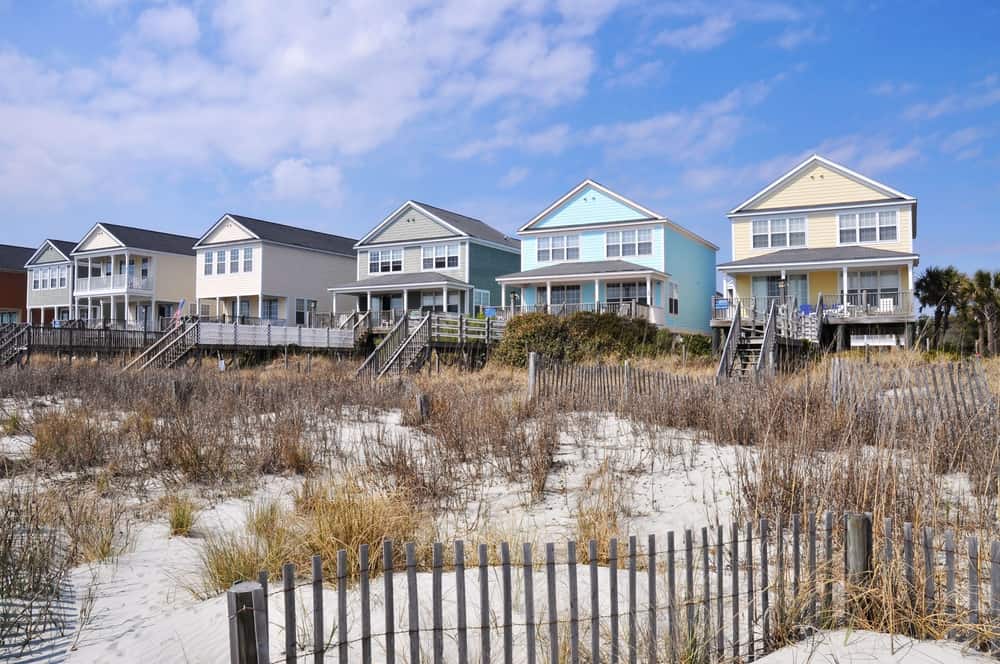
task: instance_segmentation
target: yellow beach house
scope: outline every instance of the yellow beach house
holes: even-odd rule
[[[917,198],[814,154],[731,211],[732,260],[717,266],[723,277],[723,292],[713,299],[712,325],[717,343],[722,340],[739,304],[741,318],[757,320],[766,317],[772,301],[795,310],[798,317],[813,318],[822,344],[835,345],[838,350],[865,345],[895,346],[912,344],[916,313],[913,301],[914,272],[920,259],[913,246],[917,228]]]

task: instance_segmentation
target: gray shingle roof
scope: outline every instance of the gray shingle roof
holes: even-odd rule
[[[363,291],[367,288],[374,288],[390,286],[405,287],[419,284],[438,285],[454,285],[464,287],[469,287],[468,283],[447,275],[435,272],[413,272],[409,273],[393,273],[377,276],[333,286],[332,289],[339,290],[352,290]]]
[[[193,246],[197,238],[169,233],[103,222],[99,224],[126,246],[132,248],[186,255],[195,255]],[[73,248],[79,247],[79,242]]]
[[[356,253],[353,247],[357,240],[345,237],[254,218],[231,213],[227,214],[263,240],[349,256],[354,257]]]
[[[767,265],[778,265],[788,263],[821,262],[893,258],[906,259],[916,256],[916,254],[892,251],[864,246],[852,246],[839,247],[787,249],[735,261],[719,264],[719,268]]]
[[[575,261],[565,262],[530,270],[507,274],[498,276],[498,279],[507,279],[557,277],[590,274],[635,272],[639,273],[652,272],[666,274],[661,271],[650,268],[623,260],[604,260],[602,261],[587,261],[583,262]]]
[[[413,202],[417,204],[449,224],[472,237],[489,241],[517,249],[520,249],[520,241],[505,234],[480,220],[424,203],[417,201]]]
[[[51,243],[65,255],[69,257],[77,242],[70,241],[58,240],[50,238],[46,240]]]
[[[0,244],[0,270],[9,271],[25,272],[25,265],[30,258],[35,253],[36,249],[12,245]]]

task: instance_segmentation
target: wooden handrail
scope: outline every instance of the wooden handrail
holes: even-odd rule
[[[716,375],[718,377],[728,377],[730,373],[732,364],[734,360],[741,327],[741,303],[737,302],[735,314],[732,320],[722,352]]]

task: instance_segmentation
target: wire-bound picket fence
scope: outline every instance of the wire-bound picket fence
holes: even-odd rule
[[[719,525],[640,539],[612,540],[603,555],[599,542],[546,544],[538,557],[532,544],[524,544],[517,560],[507,542],[499,544],[499,558],[484,544],[470,551],[458,540],[446,557],[444,544],[434,543],[429,552],[405,543],[400,566],[393,542],[383,541],[378,559],[366,544],[356,552],[338,551],[332,579],[324,577],[324,561],[315,556],[309,579],[300,579],[293,565],[284,565],[280,588],[269,590],[266,572],[255,582],[237,584],[228,594],[231,662],[448,662],[599,662],[750,661],[816,628],[851,624],[860,615],[874,621],[872,589],[889,589],[879,596],[882,613],[896,612],[905,619],[888,618],[896,630],[919,636],[934,636],[927,623],[985,650],[1000,637],[1000,542],[990,541],[988,555],[983,556],[976,536],[959,543],[951,530],[941,534],[906,522],[899,531],[888,519],[873,532],[870,514],[835,515],[830,512],[724,527]]]

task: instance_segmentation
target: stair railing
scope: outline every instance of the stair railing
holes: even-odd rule
[[[717,378],[729,377],[736,356],[738,343],[741,333],[741,303],[737,301],[735,312],[728,331],[725,344],[723,347],[717,371]]]
[[[374,381],[381,374],[381,370],[408,336],[407,332],[408,316],[401,316],[356,372],[359,377],[366,374]]]
[[[431,315],[429,311],[420,321],[415,328],[399,346],[382,368],[378,372],[375,378],[380,378],[394,367],[394,365],[399,364],[398,370],[402,371],[406,369],[413,358],[412,355],[407,363],[403,364],[402,360],[410,349],[423,350],[429,342],[430,338],[430,325]]]
[[[31,327],[26,325],[17,325],[12,331],[8,333],[0,347],[0,365],[5,365],[16,357],[23,350],[29,347]]]
[[[822,293],[820,293],[818,298],[816,314],[816,342],[821,344],[823,336],[824,314],[824,302]]]
[[[197,343],[200,323],[195,320],[186,325],[178,325],[171,334],[164,337],[160,341],[167,339],[162,348],[156,351],[139,367],[140,372],[159,362],[169,352],[181,345],[185,345],[182,351],[174,357],[167,360],[164,366],[169,367],[193,346]],[[153,344],[140,358],[146,355],[158,344]]]
[[[122,374],[132,369],[132,368],[145,362],[146,359],[155,354],[166,344],[178,334],[178,331],[182,329],[182,323],[178,320],[175,325],[142,351],[140,354],[128,362],[122,370]]]
[[[764,375],[765,370],[769,376],[774,370],[773,352],[775,346],[776,332],[776,328],[779,316],[777,302],[772,302],[768,315],[760,350],[755,369],[755,373],[757,377]]]

